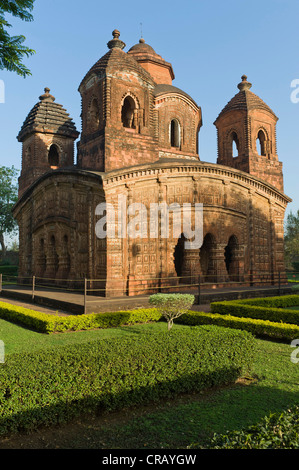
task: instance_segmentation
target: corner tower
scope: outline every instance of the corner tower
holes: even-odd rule
[[[33,183],[46,172],[60,168],[70,167],[74,165],[74,141],[79,135],[73,122],[66,110],[59,104],[55,102],[55,97],[50,94],[50,88],[45,88],[45,93],[39,97],[39,102],[32,109],[25,120],[17,137],[18,141],[22,143],[22,165],[21,174],[19,180],[19,197]]]
[[[242,75],[242,82],[238,84],[239,91],[225,107],[221,112],[214,123],[217,129],[218,149],[218,156],[217,163],[244,171],[260,179],[267,182],[279,190],[283,192],[283,182],[282,163],[278,161],[276,141],[276,126],[278,119],[274,112],[256,95],[250,90],[252,86],[247,80],[247,75]]]

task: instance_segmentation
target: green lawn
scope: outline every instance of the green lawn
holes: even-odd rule
[[[244,384],[237,384],[215,391],[179,397],[177,399],[143,407],[134,407],[119,413],[105,414],[103,420],[93,416],[87,420],[82,419],[78,425],[72,423],[70,427],[63,427],[67,431],[58,430],[51,434],[49,445],[68,448],[91,448],[106,449],[121,448],[126,449],[149,448],[185,448],[193,442],[199,442],[205,447],[214,432],[224,433],[228,430],[237,430],[256,423],[271,411],[274,412],[282,410],[299,403],[299,364],[291,363],[290,356],[293,349],[287,344],[256,339],[258,353],[254,364],[253,377]],[[31,331],[0,319],[0,339],[4,341],[6,354],[85,341],[90,341],[108,337],[118,340],[127,335],[137,335],[150,331],[164,330],[168,327],[163,323],[140,325],[110,329],[47,335]],[[175,325],[174,328],[190,328],[187,326]]]
[[[96,340],[103,338],[122,338],[128,335],[136,334],[141,334],[146,331],[156,331],[167,330],[167,323],[155,323],[143,325],[126,326],[122,327],[105,329],[99,329],[66,333],[44,334],[33,331],[22,327],[4,320],[0,319],[0,340],[4,341],[5,347],[5,354],[17,353],[27,351],[27,352],[43,348],[52,347]],[[176,325],[176,328],[189,328],[186,326],[180,325]]]

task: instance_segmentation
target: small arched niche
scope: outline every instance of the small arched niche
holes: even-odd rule
[[[170,143],[171,147],[180,148],[181,144],[181,130],[180,125],[177,119],[173,119],[170,124]]]
[[[135,128],[136,126],[135,120],[134,118],[135,112],[137,109],[136,104],[134,100],[131,96],[126,96],[123,103],[121,112],[121,116],[123,127],[128,128]]]
[[[231,137],[232,153],[232,157],[235,158],[239,156],[239,140],[238,136],[236,132],[232,132]]]
[[[58,168],[59,164],[59,152],[58,147],[54,144],[52,144],[49,150],[48,155],[48,161],[51,168],[54,169]]]
[[[263,130],[259,130],[256,142],[256,146],[258,154],[262,156],[266,156],[267,155],[266,150],[266,136]]]

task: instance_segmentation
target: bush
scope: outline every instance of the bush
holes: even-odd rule
[[[239,431],[232,431],[225,434],[215,434],[208,448],[217,449],[299,449],[299,407],[295,406],[281,413],[272,413],[262,419],[260,423]],[[195,445],[190,448],[198,447]]]
[[[261,298],[245,299],[233,300],[232,302],[235,304],[241,304],[261,306],[279,308],[297,306],[299,307],[299,299],[298,295],[282,295],[284,296],[265,297]]]
[[[255,336],[270,339],[275,339],[283,341],[291,341],[299,337],[299,326],[291,324],[279,323],[272,322],[270,321],[247,318],[240,318],[235,316],[220,314],[189,311],[187,314],[182,315],[178,321],[178,323],[191,326],[200,325],[215,325],[223,327],[248,331]]]
[[[150,296],[149,303],[155,306],[160,313],[166,320],[168,324],[168,330],[172,329],[174,319],[179,317],[190,309],[194,302],[195,298],[193,295],[185,294],[155,294]]]
[[[15,323],[25,326],[42,333],[51,333],[84,330],[99,328],[106,328],[117,327],[123,325],[130,325],[138,323],[143,323],[160,320],[161,316],[156,309],[141,309],[129,311],[123,311],[108,313],[103,313],[79,315],[59,316],[36,311],[13,305],[6,303],[0,302],[0,318]]]
[[[262,299],[253,299],[238,301],[215,302],[211,304],[211,312],[220,314],[231,315],[238,317],[250,318],[270,321],[288,323],[296,325],[299,325],[299,306],[298,311],[279,308],[285,306],[294,306],[299,305],[299,298],[296,294],[292,296],[285,296],[288,298],[275,297],[271,299],[266,298]]]
[[[254,337],[246,332],[228,330],[211,326],[204,327],[136,336],[120,341],[109,339],[87,343],[41,350],[34,353],[8,355],[6,363],[0,366],[0,434],[36,429],[38,425],[47,425],[65,422],[83,413],[97,413],[104,409],[119,409],[123,407],[171,397],[179,393],[195,391],[234,382],[241,374],[249,372],[254,358]]]

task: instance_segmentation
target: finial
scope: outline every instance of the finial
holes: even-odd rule
[[[118,39],[120,35],[120,33],[116,28],[112,33],[114,39]]]
[[[242,78],[242,82],[238,84],[238,87],[240,91],[249,90],[252,86],[252,84],[247,81],[247,77],[244,73],[244,75],[242,75],[241,80]]]
[[[143,43],[141,44],[145,43],[145,42],[144,38],[140,38],[139,43]]]
[[[112,33],[113,39],[111,40],[107,43],[108,48],[111,49],[115,48],[124,49],[124,48],[126,45],[124,42],[119,39],[120,33],[116,28]]]
[[[53,102],[55,101],[55,97],[54,96],[50,94],[50,88],[46,87],[45,86],[44,91],[45,93],[38,98],[42,101],[53,101]]]

